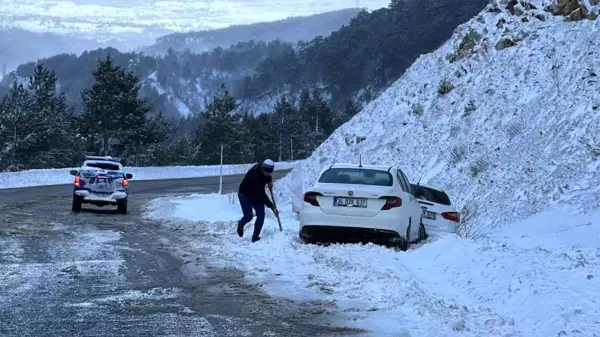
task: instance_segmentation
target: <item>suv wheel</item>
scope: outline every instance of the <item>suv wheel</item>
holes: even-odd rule
[[[81,211],[82,203],[81,197],[75,194],[73,194],[72,201],[72,211],[75,212],[79,212]]]
[[[117,208],[118,213],[123,214],[127,214],[127,199],[122,199],[118,201]]]

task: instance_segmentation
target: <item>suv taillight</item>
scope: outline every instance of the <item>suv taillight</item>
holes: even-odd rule
[[[402,201],[403,200],[398,197],[392,196],[385,196],[378,198],[381,199],[385,199],[386,201],[381,210],[389,210],[396,207],[401,207],[402,205]]]
[[[76,187],[80,187],[81,185],[81,180],[80,176],[75,176],[74,185]]]
[[[444,212],[441,214],[444,219],[445,219],[459,223],[460,223],[460,213],[458,212]]]
[[[129,187],[128,186],[128,179],[126,178],[124,178],[122,182],[122,186],[125,188]]]
[[[304,195],[304,201],[314,206],[320,206],[317,200],[317,196],[322,196],[322,194],[318,192],[306,192]]]

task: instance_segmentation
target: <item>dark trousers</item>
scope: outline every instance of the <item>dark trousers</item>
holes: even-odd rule
[[[238,193],[238,196],[242,210],[243,214],[243,218],[241,220],[241,225],[243,226],[250,222],[253,218],[253,214],[252,209],[254,209],[256,213],[257,218],[254,224],[254,228],[253,237],[258,237],[259,236],[263,226],[265,217],[265,205],[263,201],[249,198],[244,195]]]

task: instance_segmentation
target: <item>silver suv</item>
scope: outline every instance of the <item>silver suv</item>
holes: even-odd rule
[[[73,188],[72,209],[73,212],[80,212],[83,203],[91,204],[97,206],[102,207],[106,205],[116,205],[118,213],[127,214],[127,208],[129,179],[132,179],[132,174],[124,172],[123,167],[119,158],[94,156],[86,156],[85,160],[82,165],[78,170],[71,170],[70,174],[74,176]]]

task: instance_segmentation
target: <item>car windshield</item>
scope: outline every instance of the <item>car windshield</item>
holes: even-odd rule
[[[330,168],[322,174],[318,181],[320,183],[349,184],[382,186],[393,186],[393,177],[389,172],[385,171],[360,168]]]
[[[446,193],[442,191],[437,190],[423,186],[411,184],[412,189],[414,193],[414,195],[421,199],[444,205],[451,205],[450,199]]]
[[[96,162],[87,162],[86,165],[88,167],[98,168],[100,169],[114,171],[119,171],[120,169],[120,167],[118,165],[110,163]]]

